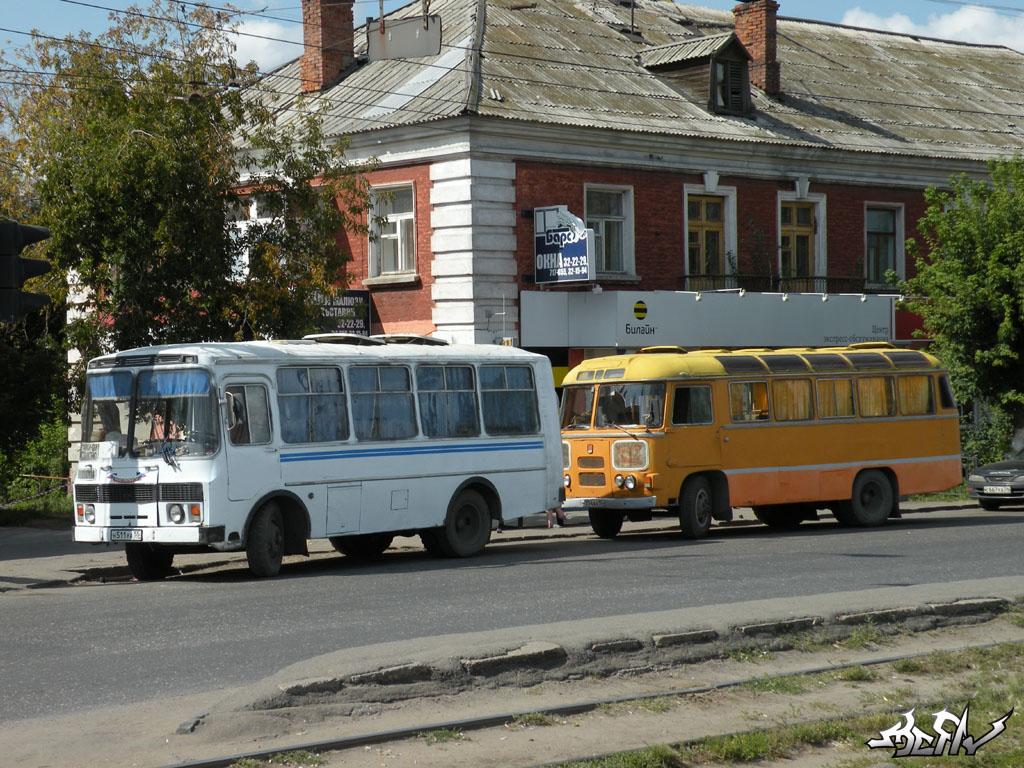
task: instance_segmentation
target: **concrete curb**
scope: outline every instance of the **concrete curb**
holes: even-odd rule
[[[865,626],[871,625],[884,635],[990,621],[1016,604],[1006,597],[981,597],[853,613],[787,618],[750,624],[733,624],[722,630],[710,628],[686,628],[634,637],[599,638],[572,647],[538,639],[485,656],[422,660],[336,676],[303,680],[278,686],[275,691],[245,705],[243,709],[274,710],[328,703],[356,708],[371,703],[389,703],[458,692],[480,687],[531,686],[547,681],[643,674],[662,669],[726,656],[739,651],[788,651],[800,643],[833,643],[847,638]]]

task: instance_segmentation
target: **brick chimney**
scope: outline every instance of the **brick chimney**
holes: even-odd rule
[[[300,62],[301,90],[306,93],[319,91],[336,83],[342,72],[354,61],[353,40],[353,0],[302,0],[304,50]]]
[[[775,96],[781,93],[780,65],[777,59],[777,30],[776,19],[779,3],[774,0],[745,0],[734,7],[735,29],[736,35],[752,57],[750,65],[750,82],[764,90],[767,94]]]

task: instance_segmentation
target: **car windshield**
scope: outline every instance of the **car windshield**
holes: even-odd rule
[[[602,385],[598,391],[596,418],[596,427],[621,426],[661,427],[664,417],[664,403],[665,385],[661,383],[618,383]]]
[[[87,380],[86,395],[83,410],[83,442],[116,442],[118,458],[130,455],[141,457],[161,456],[170,457],[205,456],[215,452],[218,444],[216,412],[209,376],[205,371],[191,370],[187,371],[141,371],[133,385],[133,374],[127,371],[116,371],[90,375]]]

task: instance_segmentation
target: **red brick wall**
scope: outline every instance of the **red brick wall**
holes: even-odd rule
[[[419,279],[417,283],[388,286],[370,286],[374,322],[372,333],[406,333],[429,334],[435,330],[432,315],[431,287],[433,283],[431,272],[430,179],[429,164],[379,170],[366,174],[371,186],[405,183],[413,183],[415,202],[416,245],[416,264]],[[367,235],[342,233],[341,245],[352,256],[348,265],[350,289],[366,289],[362,281],[368,276],[369,242]]]
[[[683,214],[684,184],[703,184],[699,175],[546,164],[518,160],[516,182],[518,211],[565,203],[575,215],[584,215],[584,183],[632,185],[634,197],[636,271],[641,280],[636,285],[607,283],[612,287],[642,290],[682,290],[685,286]],[[864,274],[865,240],[865,202],[904,204],[906,236],[916,235],[916,223],[925,211],[922,191],[896,188],[828,185],[811,183],[811,194],[826,194],[828,276],[857,278]],[[778,191],[793,191],[793,180],[766,181],[723,176],[718,184],[737,188],[738,272],[750,274],[764,274],[770,261],[773,273],[777,273]],[[520,275],[533,275],[533,220],[520,216],[517,228],[517,259]]]
[[[353,61],[353,4],[351,0],[307,0],[302,4],[303,16],[303,33],[305,48],[300,59],[301,91],[306,92],[315,92],[334,84],[338,79],[343,69]]]

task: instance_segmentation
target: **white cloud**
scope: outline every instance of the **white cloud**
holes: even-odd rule
[[[931,14],[924,23],[916,23],[904,14],[900,13],[884,16],[865,11],[858,7],[846,12],[842,19],[842,24],[965,42],[1006,45],[1019,51],[1024,51],[1024,16],[1018,15],[1001,14],[992,9],[968,6],[943,14]]]
[[[285,62],[298,57],[302,52],[302,46],[279,40],[289,40],[298,43],[302,42],[302,24],[291,24],[260,19],[251,19],[242,22],[238,30],[247,34],[233,36],[237,47],[236,60],[243,65],[252,60],[256,61],[260,70],[266,72]],[[277,40],[261,39],[263,38],[276,38]],[[251,37],[247,35],[255,35],[261,37]]]

